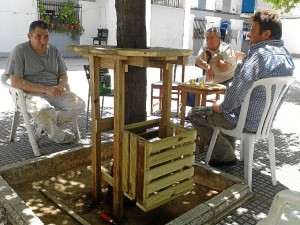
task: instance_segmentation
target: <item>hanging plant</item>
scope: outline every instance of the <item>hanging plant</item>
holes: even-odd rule
[[[57,15],[52,18],[48,15],[45,8],[45,4],[42,0],[38,0],[38,12],[39,10],[41,20],[45,21],[49,26],[51,30],[54,30],[59,33],[66,32],[71,34],[71,38],[74,40],[78,39],[78,38],[84,31],[84,29],[81,24],[78,16],[78,12],[76,9],[74,2],[71,0],[67,0],[66,2],[62,3],[57,13],[59,13]]]

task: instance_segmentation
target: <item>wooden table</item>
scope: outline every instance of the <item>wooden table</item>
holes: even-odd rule
[[[215,94],[216,96],[216,100],[220,100],[220,94],[224,94],[225,92],[226,86],[225,86],[221,84],[207,84],[203,87],[199,87],[198,83],[193,84],[187,83],[180,83],[179,85],[179,89],[181,92],[181,119],[180,124],[183,126],[185,122],[185,114],[187,98],[187,94],[188,92],[196,94],[195,95],[195,106],[206,106],[207,98],[208,95]],[[201,102],[200,100],[201,97]]]
[[[161,117],[162,123],[170,122],[172,70],[174,64],[186,64],[188,56],[193,54],[192,50],[175,49],[165,48],[131,49],[117,48],[113,46],[77,45],[70,45],[65,48],[72,52],[82,54],[89,59],[90,71],[92,124],[92,158],[93,180],[93,195],[96,203],[100,201],[101,185],[101,178],[113,187],[113,216],[117,219],[121,220],[123,215],[122,163],[122,140],[125,127],[124,124],[124,113],[125,109],[124,102],[124,77],[129,65],[133,66],[162,68],[163,72],[163,86],[164,92]],[[98,72],[100,67],[114,69],[114,117],[100,119],[99,92],[99,77]],[[101,133],[108,130],[114,130],[114,149],[113,154],[114,160],[113,177],[101,170]],[[166,129],[161,131],[166,133]]]

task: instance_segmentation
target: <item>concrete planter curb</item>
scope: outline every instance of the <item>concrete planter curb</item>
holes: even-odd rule
[[[81,149],[72,149],[48,156],[44,156],[5,167],[0,168],[0,203],[8,210],[9,218],[12,224],[21,225],[33,225],[44,224],[40,220],[9,185],[6,180],[10,183],[17,184],[30,180],[34,181],[46,176],[48,177],[61,172],[74,168],[74,167],[90,163],[91,159],[91,149],[89,145],[85,148]],[[166,225],[190,225],[195,224],[200,225],[205,224],[209,221],[214,219],[220,214],[232,209],[244,199],[251,194],[248,186],[240,179],[228,174],[202,164],[197,164],[197,166],[202,167],[210,172],[230,180],[233,184],[228,188],[209,200],[199,205],[170,222]],[[102,157],[104,158],[108,157],[111,150],[108,146],[108,150],[103,152]],[[43,161],[43,170],[39,169]]]

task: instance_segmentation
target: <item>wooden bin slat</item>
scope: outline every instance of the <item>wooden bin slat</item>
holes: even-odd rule
[[[137,135],[131,134],[130,143],[130,157],[129,176],[129,193],[132,197],[134,200],[136,197],[136,188],[137,180],[136,182],[137,172],[137,159],[138,141],[139,137]]]
[[[159,166],[150,170],[146,171],[145,176],[145,180],[146,184],[150,182],[152,180],[170,173],[181,169],[187,166],[193,165],[193,164],[195,160],[195,156],[193,155],[191,155],[191,156],[167,163],[161,166]]]
[[[169,122],[166,123],[168,128],[170,128],[174,129],[179,132],[184,133],[190,131],[194,131],[191,129],[189,129],[179,125]]]
[[[136,123],[132,124],[125,125],[125,129],[131,132],[135,132],[133,133],[137,134],[141,131],[158,126],[159,126],[160,122],[160,119],[153,119],[155,120],[150,120]]]
[[[154,138],[158,136],[159,131],[157,130],[152,130],[150,131],[149,131],[142,133],[138,134],[140,135],[138,136],[148,140]]]
[[[172,185],[173,184],[177,182],[179,182],[185,179],[193,177],[194,169],[193,167],[189,167],[179,172],[173,173],[175,174],[170,174],[170,175],[163,178],[157,180],[146,185],[145,192],[145,196],[143,197],[147,198],[151,193],[155,192]]]
[[[146,149],[149,151],[148,154],[151,154],[162,150],[163,149],[169,148],[173,146],[181,145],[187,142],[194,142],[196,138],[196,134],[195,131],[188,131],[185,133],[179,134],[175,136],[167,137],[158,141],[156,141],[149,143],[149,149]]]
[[[144,200],[143,204],[142,206],[139,202],[138,206],[145,211],[148,211],[157,207],[178,197],[192,190],[193,183],[193,179],[191,179],[178,184],[175,185],[175,186],[162,191]]]
[[[186,145],[167,150],[167,151],[155,154],[156,155],[150,155],[152,156],[148,157],[146,162],[149,167],[154,166],[160,164],[169,160],[175,159],[182,156],[192,154],[194,153],[190,150],[192,149],[190,148],[195,149],[196,145],[195,143],[191,143],[191,144]]]
[[[123,174],[122,179],[122,184],[123,190],[124,192],[128,192],[128,184],[129,176],[129,165],[130,165],[129,161],[130,157],[129,152],[130,145],[129,144],[130,137],[130,133],[126,131],[124,131],[123,136],[123,148],[124,152],[123,156],[122,169]]]

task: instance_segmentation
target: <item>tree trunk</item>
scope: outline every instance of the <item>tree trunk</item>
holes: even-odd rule
[[[145,16],[146,6],[146,2],[142,0],[116,0],[115,4],[117,16],[117,47],[122,48],[146,48],[146,25]],[[137,67],[129,66],[128,71],[125,75],[125,124],[135,123],[136,122],[145,121],[146,117],[146,95],[147,85],[146,72],[146,68]]]

